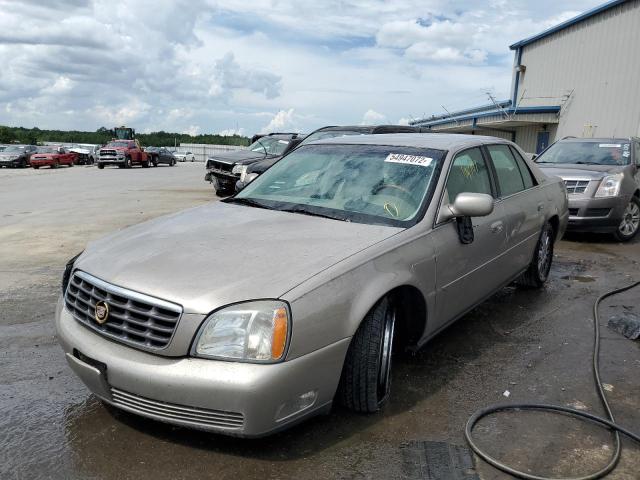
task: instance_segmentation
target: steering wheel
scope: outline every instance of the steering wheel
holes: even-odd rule
[[[401,186],[394,184],[381,184],[373,189],[372,194],[375,195],[379,194],[383,190],[387,189],[392,190],[397,193],[394,195],[400,198],[411,205],[414,209],[418,207],[418,203],[407,189]],[[396,194],[400,193],[401,195]]]

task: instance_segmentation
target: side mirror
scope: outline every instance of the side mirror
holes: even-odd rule
[[[452,218],[463,217],[478,217],[490,215],[493,211],[494,205],[494,201],[493,197],[487,194],[463,192],[457,195],[453,203],[444,207],[440,214],[439,222],[447,221]]]

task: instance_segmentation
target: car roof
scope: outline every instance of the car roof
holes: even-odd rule
[[[569,137],[565,137],[558,141],[561,142],[568,142],[587,143],[585,142],[594,143],[629,142],[630,137],[622,138],[585,138]]]
[[[480,145],[490,143],[512,143],[500,138],[488,136],[456,134],[432,133],[394,133],[392,134],[376,134],[353,136],[335,137],[313,141],[306,145],[323,144],[355,144],[378,145],[400,146],[424,148],[428,148],[440,150],[450,150],[468,146]]]

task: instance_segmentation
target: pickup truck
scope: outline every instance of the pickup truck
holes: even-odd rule
[[[134,165],[140,165],[146,168],[150,165],[149,159],[147,155],[140,146],[137,140],[113,140],[104,147],[100,149],[97,165],[99,169],[103,169],[107,165],[116,165],[120,168],[130,168]]]
[[[227,196],[234,193],[236,184],[248,166],[256,162],[267,159],[279,159],[298,145],[303,137],[296,133],[274,133],[258,137],[247,149],[218,154],[207,159],[205,180],[212,183],[218,196]]]

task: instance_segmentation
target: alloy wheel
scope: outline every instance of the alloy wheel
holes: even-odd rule
[[[626,208],[624,213],[623,218],[618,228],[619,232],[625,237],[629,237],[634,236],[640,226],[640,208],[635,201],[631,200]]]
[[[546,278],[550,269],[551,261],[552,260],[551,245],[552,242],[550,229],[545,227],[539,240],[538,251],[537,260],[538,258],[538,271],[541,277]]]

